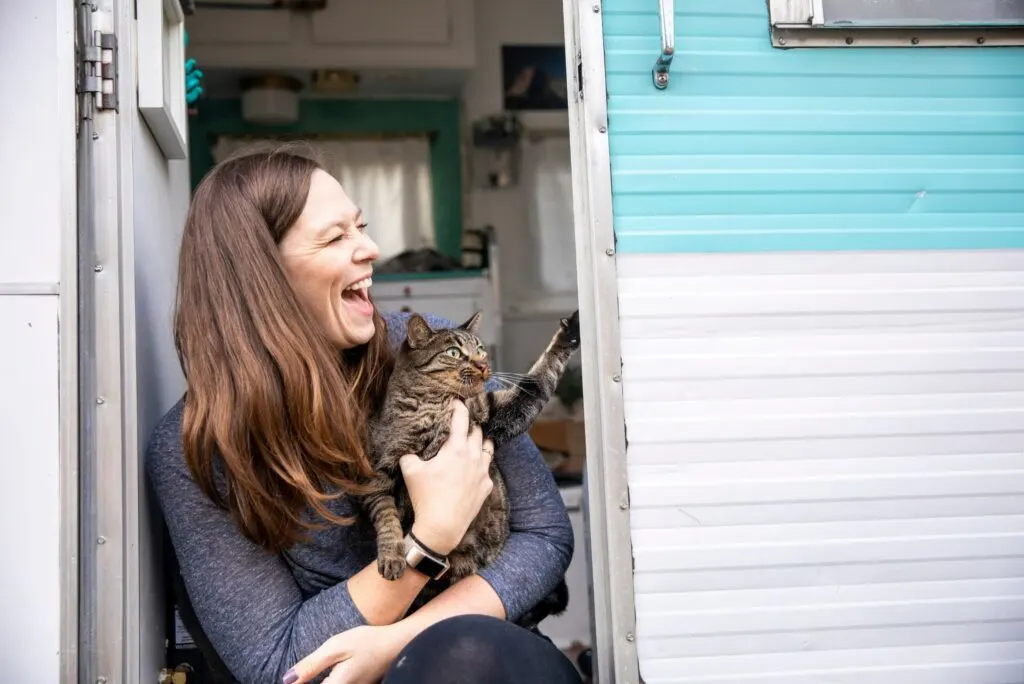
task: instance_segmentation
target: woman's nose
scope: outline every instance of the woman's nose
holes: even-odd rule
[[[370,262],[374,261],[380,256],[380,252],[379,248],[369,235],[365,233],[361,235],[359,244],[353,252],[353,259],[358,262]]]

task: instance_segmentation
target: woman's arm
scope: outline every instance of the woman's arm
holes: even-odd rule
[[[525,435],[497,450],[495,457],[506,484],[510,506],[510,522],[511,534],[502,552],[492,564],[480,571],[479,575],[491,585],[501,600],[509,620],[517,620],[550,592],[565,575],[574,552],[574,536],[565,506],[550,470],[536,446],[529,437]]]
[[[147,472],[166,521],[188,595],[203,628],[217,652],[237,679],[243,682],[278,682],[291,664],[312,651],[331,636],[370,622],[389,622],[401,616],[420,589],[418,573],[407,573],[402,581],[379,586],[380,595],[373,601],[354,601],[352,597],[374,589],[367,576],[377,572],[374,564],[357,574],[354,585],[344,581],[305,600],[282,556],[269,553],[242,536],[227,512],[210,501],[191,478],[182,453],[181,432],[181,405],[168,412],[152,435],[146,459]],[[369,616],[359,609],[370,606]]]

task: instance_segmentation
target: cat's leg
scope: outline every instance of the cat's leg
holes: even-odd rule
[[[526,375],[518,379],[516,386],[484,394],[477,400],[485,404],[483,411],[487,418],[485,425],[485,435],[493,439],[494,443],[499,446],[524,433],[538,416],[553,394],[566,368],[568,361],[580,345],[580,336],[578,312],[574,312],[569,318],[561,319],[559,328],[546,349],[535,362]]]
[[[396,580],[402,576],[406,568],[404,538],[399,515],[392,491],[394,480],[388,476],[381,473],[373,483],[375,491],[364,497],[364,506],[374,526],[376,534],[378,573],[388,580]]]

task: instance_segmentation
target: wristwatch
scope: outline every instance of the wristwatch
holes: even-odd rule
[[[408,567],[418,571],[434,580],[438,580],[446,574],[451,567],[447,557],[435,552],[417,539],[411,531],[404,537],[405,553],[405,559]]]

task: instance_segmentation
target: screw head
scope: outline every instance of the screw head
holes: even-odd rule
[[[595,13],[599,13],[600,11],[600,6],[596,4],[592,6],[592,11]]]
[[[628,632],[625,636],[626,640],[631,643],[634,642],[635,638],[632,632]]]
[[[778,41],[780,45],[785,45],[787,42],[786,38],[782,37],[780,37]]]
[[[980,45],[980,44],[984,44],[986,41],[987,40],[983,37],[978,37],[976,42]]]
[[[607,132],[607,127],[603,125],[598,128],[599,132],[602,133],[602,134]]]
[[[920,43],[920,39],[916,37],[911,38],[911,42],[913,45],[917,45]]]
[[[105,403],[105,399],[102,397],[97,397],[96,400],[96,404],[101,405]]]
[[[615,383],[621,382],[621,376],[617,374],[612,377],[613,382],[617,382]]]
[[[848,45],[852,45],[854,42],[854,38],[852,37],[848,37],[845,39],[845,43]]]
[[[606,248],[605,252],[607,256],[613,256],[615,252],[616,251],[612,248]]]

